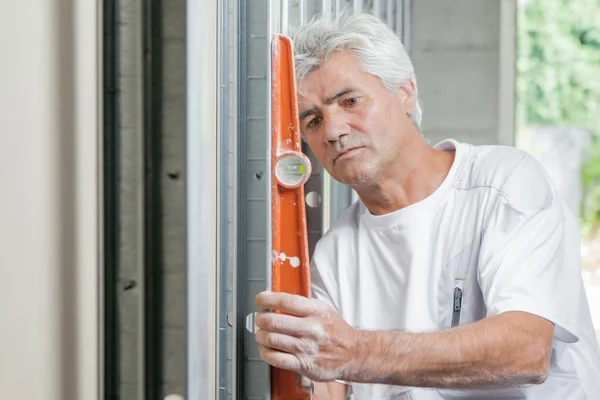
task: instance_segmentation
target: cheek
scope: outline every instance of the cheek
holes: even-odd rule
[[[326,145],[323,141],[319,139],[311,138],[312,139],[307,139],[307,144],[311,151],[320,162],[322,163],[326,162],[326,155],[327,149]]]
[[[368,135],[368,136],[377,135],[383,128],[388,126],[390,115],[381,108],[376,105],[371,105],[365,107],[357,112],[352,114],[350,120],[355,129]]]

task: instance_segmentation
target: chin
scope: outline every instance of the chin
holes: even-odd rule
[[[354,187],[355,186],[368,186],[376,180],[378,174],[381,169],[379,163],[375,160],[355,160],[350,161],[332,168],[327,168],[328,172],[333,178],[341,183]]]
[[[376,179],[376,174],[369,170],[364,170],[357,173],[353,173],[343,174],[337,180],[344,184],[354,187],[367,186],[371,186]]]

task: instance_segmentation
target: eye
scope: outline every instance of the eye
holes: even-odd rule
[[[322,117],[317,117],[315,118],[314,118],[307,123],[307,128],[312,129],[316,128],[320,122],[321,118]]]
[[[350,107],[356,105],[359,101],[360,98],[358,97],[352,97],[354,98],[350,98],[344,101],[344,105]]]

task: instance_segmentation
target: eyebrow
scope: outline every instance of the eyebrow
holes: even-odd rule
[[[337,93],[332,96],[331,96],[325,100],[325,104],[328,105],[330,104],[337,99],[345,95],[356,91],[357,90],[351,87],[348,87],[341,90]],[[308,116],[318,111],[318,107],[312,107],[300,113],[299,118],[300,122],[301,121]]]

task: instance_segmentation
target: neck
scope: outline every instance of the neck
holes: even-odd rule
[[[401,209],[424,199],[430,195],[441,185],[448,173],[454,160],[454,152],[437,150],[430,147],[420,136],[403,144],[401,155],[380,175],[375,183],[362,187],[354,187],[362,201],[373,215],[383,215]]]

